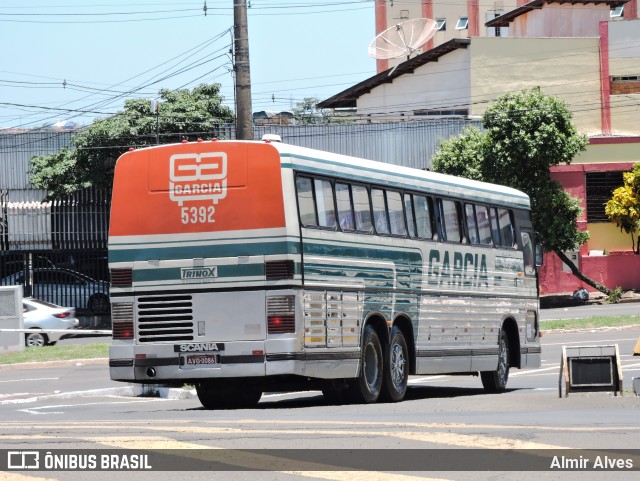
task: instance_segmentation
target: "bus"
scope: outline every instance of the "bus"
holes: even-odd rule
[[[144,148],[122,154],[115,168],[109,237],[113,337],[109,353],[110,378],[132,383],[192,384],[206,409],[255,406],[264,392],[321,390],[330,403],[400,402],[406,395],[409,375],[462,374],[479,376],[486,392],[504,392],[511,368],[539,367],[541,359],[538,286],[529,196],[511,188],[415,169],[289,145],[276,141],[220,141],[216,139]]]

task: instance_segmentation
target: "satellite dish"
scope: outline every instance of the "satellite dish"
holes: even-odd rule
[[[418,18],[402,22],[393,26],[376,36],[370,44],[368,50],[370,56],[380,60],[396,58],[407,56],[407,59],[429,40],[434,36],[437,30],[437,24],[434,19],[422,18]]]

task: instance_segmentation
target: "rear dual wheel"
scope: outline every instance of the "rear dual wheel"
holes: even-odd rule
[[[350,382],[347,391],[348,398],[351,402],[368,404],[377,402],[382,389],[384,365],[382,347],[378,335],[371,325],[367,325],[364,330],[361,351],[360,367],[358,377]]]
[[[383,400],[389,402],[398,402],[402,400],[406,393],[408,382],[408,350],[406,340],[401,330],[395,325],[390,332],[390,341],[385,350],[385,359],[383,387],[381,394]]]
[[[395,326],[391,330],[389,344],[382,347],[379,337],[371,325],[367,325],[364,329],[361,353],[360,366],[358,377],[349,384],[347,394],[350,401],[358,403],[373,403],[379,400],[394,402],[401,401],[406,394],[408,379],[408,354],[407,343],[401,330]]]

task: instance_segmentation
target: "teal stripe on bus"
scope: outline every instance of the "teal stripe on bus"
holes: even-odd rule
[[[260,276],[264,278],[265,272],[264,264],[243,264],[239,265],[224,265],[218,266],[218,277],[207,279],[202,282],[192,283],[185,283],[191,285],[214,284],[217,282],[227,282],[227,278],[254,277]],[[155,269],[136,269],[133,273],[133,282],[147,282],[166,281],[170,280],[178,282],[182,282],[181,275],[181,268],[159,268]]]
[[[167,247],[147,247],[143,244],[127,249],[110,249],[109,254],[109,263],[155,260],[172,260],[202,258],[220,258],[263,255],[277,255],[300,254],[299,242],[283,242],[249,243],[244,243],[203,245]]]
[[[406,264],[413,264],[422,267],[422,256],[419,251],[386,249],[384,246],[374,247],[364,244],[355,243],[331,244],[325,244],[322,239],[308,239],[303,239],[303,246],[304,254],[331,257],[343,257],[351,259],[363,260],[386,261],[391,261]]]

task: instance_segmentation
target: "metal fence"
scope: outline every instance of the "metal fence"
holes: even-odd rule
[[[44,250],[0,252],[0,285],[22,285],[24,297],[31,297],[54,304],[69,307],[74,307],[80,315],[92,315],[103,316],[109,314],[109,280],[106,249],[100,250],[75,250],[67,249],[63,251]]]
[[[70,194],[64,198],[48,202],[8,202],[7,192],[0,192],[0,285],[22,285],[24,295],[54,304],[76,308],[78,315],[109,316],[109,278],[107,258],[107,248],[110,196],[107,191],[90,189]]]

